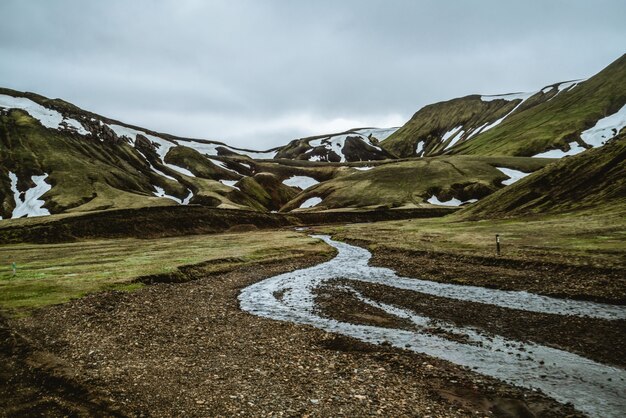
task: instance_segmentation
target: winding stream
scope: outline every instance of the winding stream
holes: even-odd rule
[[[611,320],[626,319],[626,307],[590,302],[559,299],[518,291],[506,291],[470,286],[445,284],[398,276],[391,269],[368,266],[371,253],[365,249],[332,240],[329,236],[313,235],[339,250],[337,256],[328,262],[272,277],[243,289],[239,296],[241,309],[258,316],[314,326],[323,330],[353,337],[371,343],[389,342],[393,346],[436,357],[470,368],[477,372],[526,388],[539,389],[560,402],[573,404],[575,408],[592,416],[605,417],[622,416],[626,410],[626,370],[602,364],[572,353],[532,343],[525,343],[486,333],[470,327],[461,327],[450,323],[443,325],[446,330],[467,336],[464,342],[454,341],[419,330],[433,324],[431,318],[417,315],[411,311],[368,299],[353,291],[359,299],[392,315],[409,320],[415,325],[416,331],[347,323],[319,316],[315,310],[314,289],[326,282],[339,278],[380,284],[436,296],[493,305],[506,308],[553,314],[585,316]]]

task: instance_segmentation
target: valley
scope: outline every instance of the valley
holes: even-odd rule
[[[0,363],[0,416],[111,416],[567,416],[618,417],[625,409],[626,233],[626,55],[588,79],[554,83],[533,92],[467,96],[425,106],[401,127],[365,127],[295,139],[270,150],[241,149],[215,140],[178,137],[107,118],[58,99],[0,88]]]

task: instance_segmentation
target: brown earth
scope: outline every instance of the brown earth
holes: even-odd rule
[[[604,268],[570,265],[563,263],[538,261],[534,259],[522,260],[492,257],[484,257],[424,251],[413,251],[381,246],[376,248],[370,248],[373,255],[370,264],[374,266],[393,268],[399,275],[439,282],[478,286],[506,290],[521,290],[556,297],[602,302],[626,305],[626,270],[618,268]],[[351,240],[346,241],[366,247],[364,242]]]
[[[271,229],[304,225],[369,222],[415,218],[441,217],[454,212],[458,208],[431,208],[360,210],[320,212],[273,213],[244,210],[214,208],[197,205],[180,205],[176,206],[152,207],[98,211],[75,214],[65,214],[23,219],[4,220],[0,226],[0,242],[5,244],[26,242],[35,243],[54,243],[75,241],[79,239],[110,238],[152,238],[198,234],[221,233],[232,229],[245,228]]]
[[[513,387],[434,358],[384,346],[375,346],[308,327],[260,318],[243,312],[238,307],[237,296],[241,288],[270,276],[322,262],[322,258],[307,258],[242,268],[184,283],[159,283],[132,293],[108,292],[93,295],[64,304],[39,310],[30,317],[10,320],[6,331],[16,343],[3,344],[1,364],[8,364],[0,375],[0,406],[5,416],[32,416],[44,412],[54,416],[124,415],[139,416],[366,416],[374,415],[391,416],[577,416],[575,411],[538,393]],[[56,384],[46,385],[45,377],[53,374],[61,377]],[[375,319],[377,312],[365,312]]]

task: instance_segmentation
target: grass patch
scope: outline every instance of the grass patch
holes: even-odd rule
[[[174,272],[181,266],[215,260],[214,268],[218,270],[226,264],[233,265],[233,260],[242,265],[271,260],[278,260],[300,255],[323,253],[329,251],[329,247],[304,235],[289,231],[278,231],[274,230],[233,234],[203,235],[156,239],[129,239],[93,240],[63,244],[20,244],[0,246],[0,308],[14,313],[51,304],[61,303],[96,291],[111,290],[134,291],[143,285],[132,282],[136,277]],[[12,277],[11,262],[17,263],[17,275]]]
[[[372,246],[384,246],[401,249],[438,252],[489,257],[495,257],[495,233],[500,235],[503,258],[563,263],[573,265],[587,265],[599,267],[626,268],[626,219],[622,213],[592,210],[573,213],[545,216],[531,216],[512,219],[469,221],[462,220],[456,215],[439,218],[419,219],[348,225],[337,227],[320,227],[323,232],[335,234],[338,238],[365,240]]]

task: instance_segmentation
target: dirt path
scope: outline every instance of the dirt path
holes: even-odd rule
[[[90,388],[91,394],[106,399],[107,407],[130,415],[169,416],[233,416],[239,414],[246,416],[462,416],[495,414],[501,416],[575,416],[577,412],[538,393],[513,387],[434,358],[384,346],[375,346],[308,327],[260,318],[240,311],[237,300],[240,289],[268,277],[321,262],[319,257],[251,267],[182,284],[157,284],[133,293],[111,292],[89,296],[66,304],[41,310],[31,317],[12,322],[13,328],[31,339],[33,346],[54,354],[65,367],[70,367],[75,384]]]

